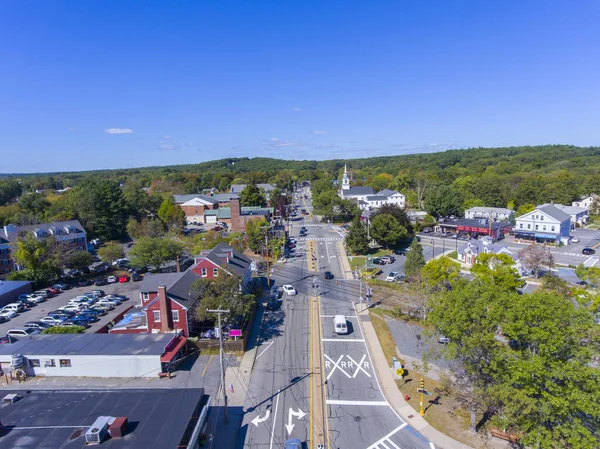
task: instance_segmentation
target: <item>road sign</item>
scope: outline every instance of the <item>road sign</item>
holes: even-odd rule
[[[242,331],[238,329],[237,330],[231,329],[229,332],[229,336],[232,337],[241,337],[242,335]]]
[[[401,376],[400,377],[404,376],[405,370],[402,368],[397,368],[395,372],[397,376]]]
[[[418,387],[417,392],[422,393],[427,396],[432,396],[433,394],[433,393],[424,389],[419,388]]]

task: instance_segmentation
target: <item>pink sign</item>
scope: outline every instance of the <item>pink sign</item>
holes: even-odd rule
[[[234,330],[233,329],[229,331],[229,336],[232,337],[241,337],[242,335],[242,333],[240,329]]]

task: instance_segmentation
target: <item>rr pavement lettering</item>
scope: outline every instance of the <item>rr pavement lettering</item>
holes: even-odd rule
[[[325,353],[325,367],[329,372],[326,378],[328,380],[336,370],[338,370],[349,378],[356,378],[359,372],[361,371],[369,377],[372,375],[366,370],[370,369],[370,363],[364,359],[368,356],[363,355],[359,362],[358,362],[348,355],[340,355],[336,362]],[[348,360],[347,361],[343,359],[344,357]]]

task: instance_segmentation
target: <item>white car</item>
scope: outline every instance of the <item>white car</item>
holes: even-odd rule
[[[74,312],[78,312],[84,309],[86,306],[82,304],[69,304],[65,306],[63,306],[58,308],[58,310],[61,310],[69,312],[69,311]]]
[[[33,295],[29,295],[27,299],[38,304],[46,301],[46,298],[41,296]]]
[[[572,237],[570,241],[573,243],[579,243],[580,241],[580,239],[576,237]]]
[[[107,305],[117,306],[121,304],[121,301],[115,298],[107,297],[108,298],[103,298],[99,300],[96,304],[96,305],[109,304]]]
[[[107,278],[107,282],[110,283],[116,283],[118,281],[118,277],[116,276],[110,276]]]
[[[67,318],[56,318],[47,316],[42,318],[38,321],[48,324],[52,326],[54,325],[58,325],[67,320]]]
[[[1,310],[0,312],[0,316],[3,316],[9,319],[11,319],[17,316],[17,315],[16,311],[9,309],[5,310]]]
[[[388,282],[393,282],[397,280],[398,278],[398,273],[396,272],[390,272],[386,278],[385,280]]]
[[[286,295],[293,296],[297,294],[297,293],[296,289],[291,285],[283,285],[283,291],[288,294]]]

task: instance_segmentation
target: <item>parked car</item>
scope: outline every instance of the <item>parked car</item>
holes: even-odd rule
[[[118,277],[116,276],[109,276],[107,279],[107,281],[110,285],[110,283],[114,283],[118,282]]]
[[[130,278],[128,275],[121,275],[120,277],[119,275],[118,282],[120,283],[124,283],[129,282]]]
[[[91,307],[86,310],[96,312],[98,316],[102,316],[106,315],[108,310],[111,310],[115,307],[108,308],[100,307],[96,305],[95,305]]]
[[[111,297],[111,298],[115,298],[122,302],[125,301],[129,300],[129,298],[127,296],[119,294],[110,294],[112,295],[107,295]]]
[[[65,317],[57,317],[47,316],[42,318],[38,320],[51,326],[58,325],[66,321],[68,319]]]
[[[9,309],[4,309],[0,310],[0,316],[2,316],[10,320],[11,319],[17,316],[17,312],[15,310]]]
[[[406,248],[403,248],[399,249],[395,249],[393,252],[394,254],[399,255],[405,255],[407,250]]]
[[[83,314],[83,313],[75,316],[70,320],[71,322],[76,321],[80,321],[95,322],[99,320],[100,319],[96,316],[92,314]]]
[[[19,302],[14,302],[16,303],[10,303],[5,306],[0,310],[12,310],[16,312],[17,313],[23,312],[26,310],[26,306],[23,304]]]
[[[73,311],[55,310],[47,313],[47,316],[60,317],[69,318],[75,315],[76,313],[77,312]]]
[[[388,282],[395,282],[398,278],[399,276],[397,272],[390,272],[386,278],[385,280]]]
[[[141,281],[143,277],[142,276],[141,274],[135,271],[132,274],[132,281],[136,282]]]
[[[381,265],[385,265],[387,263],[386,260],[385,260],[381,258],[373,258],[372,261],[373,264]]]
[[[41,296],[33,295],[29,295],[29,300],[38,304],[46,301],[46,298],[45,298]]]
[[[70,304],[60,307],[59,310],[68,311],[79,312],[77,311],[83,310],[86,306],[80,303],[78,304]]]
[[[587,248],[587,247],[582,250],[582,254],[587,255],[591,255],[595,254],[595,250],[592,248]]]
[[[47,290],[43,289],[41,290],[35,291],[33,294],[36,296],[41,296],[47,299],[53,295]]]
[[[573,243],[579,243],[580,241],[580,239],[576,237],[572,237],[570,241]]]
[[[30,322],[26,322],[23,326],[25,328],[31,328],[39,330],[40,332],[52,326],[48,324],[41,321],[28,321]]]
[[[449,338],[444,336],[445,335],[440,335],[438,338],[438,343],[443,344],[447,344],[451,341],[450,340]]]
[[[379,258],[387,263],[387,264],[395,262],[395,257],[391,256],[382,256],[384,257]]]
[[[106,298],[102,298],[94,305],[97,306],[101,306],[107,304],[108,304],[114,307],[120,305],[121,301],[117,298],[105,297]]]
[[[0,315],[0,323],[4,323],[10,321],[10,319],[4,316]]]
[[[287,295],[292,296],[296,295],[297,293],[296,289],[291,285],[287,284],[289,285],[283,285],[283,290]]]
[[[72,287],[70,284],[66,283],[56,283],[58,284],[54,284],[53,287],[57,288],[62,291],[72,289]]]
[[[99,290],[92,290],[91,293],[92,294],[97,298],[105,296],[105,292],[103,290],[97,289]]]
[[[16,329],[11,329],[7,332],[7,336],[10,337],[17,339],[26,337],[37,334],[40,334],[40,331],[35,329],[29,328],[14,328]]]
[[[268,310],[275,310],[279,309],[281,305],[281,301],[275,297],[270,297],[267,303],[266,308]]]
[[[108,285],[108,282],[106,278],[99,278],[95,280],[94,283],[95,286],[101,286]]]
[[[61,290],[57,288],[53,287],[47,287],[49,288],[45,289],[47,291],[53,296],[58,294],[61,293]]]
[[[81,327],[88,328],[91,326],[88,321],[80,320],[68,320],[63,322],[59,325],[62,327],[70,327],[77,326]]]
[[[85,287],[93,285],[93,283],[91,280],[87,279],[81,279],[77,281],[76,285],[79,287]]]
[[[422,232],[425,233],[431,233],[433,232],[433,228],[429,227],[424,227],[426,228],[423,228]]]
[[[27,308],[29,308],[37,306],[38,304],[37,302],[33,301],[29,298],[17,298],[17,302],[24,304]]]

